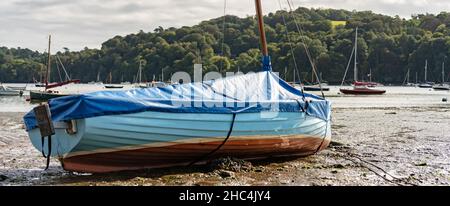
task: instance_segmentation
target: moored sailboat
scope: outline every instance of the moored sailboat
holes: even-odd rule
[[[77,79],[73,80],[69,78],[67,79],[69,80],[53,83],[49,83],[50,78],[51,64],[51,36],[49,36],[48,51],[48,56],[47,69],[45,75],[45,90],[43,91],[30,91],[30,101],[35,102],[47,101],[51,99],[66,96],[68,96],[68,94],[62,94],[58,91],[50,90],[50,89],[70,84],[75,83],[80,83],[80,80]],[[38,84],[35,85],[38,86]]]
[[[432,88],[434,83],[433,82],[429,82],[427,81],[428,65],[428,60],[425,61],[424,74],[424,82],[421,83],[417,86],[420,88]]]
[[[331,106],[329,101],[317,96],[301,92],[293,87],[273,73],[265,36],[261,4],[261,0],[255,0],[263,55],[263,71],[208,81],[167,86],[163,88],[150,88],[125,91],[104,91],[55,99],[48,102],[55,131],[53,137],[43,143],[43,139],[45,124],[38,125],[34,111],[29,112],[24,119],[31,142],[37,149],[50,156],[57,156],[66,170],[82,172],[104,172],[201,164],[214,158],[229,156],[245,159],[257,159],[281,156],[301,156],[310,155],[320,151],[327,147],[331,139]]]
[[[411,87],[411,86],[415,86],[418,84],[411,83],[410,80],[410,69],[408,68],[405,78],[404,82],[403,82],[402,86],[406,86]]]
[[[359,82],[358,80],[357,55],[358,43],[357,45],[358,37],[358,29],[357,27],[355,33],[355,37],[354,56],[354,84],[353,88],[349,89],[341,88],[340,90],[343,94],[360,95],[377,95],[386,93],[386,90],[367,88],[370,86],[372,87],[377,85],[377,83],[367,82]],[[349,64],[350,66],[350,62],[349,60]],[[345,77],[344,75],[344,79],[345,81]]]
[[[450,90],[450,85],[445,83],[445,64],[446,63],[442,62],[442,82],[439,84],[435,84],[433,87],[434,90]]]
[[[121,85],[113,85],[112,82],[112,72],[110,72],[109,75],[109,84],[104,86],[106,87],[104,88],[109,89],[121,89],[125,86]]]

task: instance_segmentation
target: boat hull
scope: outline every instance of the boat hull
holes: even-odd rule
[[[311,155],[327,147],[330,143],[330,139],[316,136],[292,135],[293,136],[275,137],[248,137],[230,138],[219,150],[212,154],[205,157],[209,153],[219,147],[223,142],[216,139],[212,139],[206,142],[196,143],[194,139],[192,143],[182,143],[164,146],[149,146],[144,148],[127,150],[121,150],[102,153],[91,154],[70,156],[62,160],[64,169],[70,171],[97,173],[142,169],[147,168],[159,168],[179,166],[187,166],[192,163],[199,164],[203,164],[213,159],[230,156],[247,160],[264,159],[272,157],[293,156],[306,156]]]
[[[108,85],[106,85],[105,88],[108,89],[121,89],[125,86]]]
[[[340,89],[341,92],[345,94],[358,95],[380,95],[386,93],[386,91],[384,90],[380,90],[364,88],[358,89],[360,88],[356,88],[354,89]]]
[[[374,82],[354,82],[353,85],[356,86],[363,86],[372,87],[381,86],[381,84]]]
[[[38,91],[30,91],[30,100],[33,101],[47,101],[51,99],[61,97],[67,96],[69,95],[60,94],[50,93]]]
[[[422,83],[417,86],[420,88],[433,88],[433,83]]]
[[[303,89],[305,91],[328,91],[331,90],[327,87],[323,87],[321,88],[317,86],[304,86]]]
[[[0,96],[19,96],[20,94],[20,92],[18,91],[0,91]]]
[[[435,87],[432,89],[437,90],[441,90],[446,91],[450,90],[450,88],[448,87]]]
[[[450,85],[444,84],[440,84],[442,85],[437,85],[433,86],[433,89],[436,90],[450,90]]]
[[[22,91],[26,90],[26,87],[24,86],[9,86],[10,89],[17,91]]]
[[[232,114],[185,114],[150,112],[143,112],[134,114],[106,116],[77,120],[77,134],[71,136],[63,129],[57,129],[57,133],[52,140],[53,156],[59,157],[65,170],[71,171],[97,173],[142,169],[147,168],[159,168],[177,166],[186,166],[192,163],[202,164],[212,159],[228,156],[245,159],[259,159],[282,156],[305,156],[313,154],[327,147],[331,139],[331,127],[330,122],[301,113],[293,112],[280,113],[268,118],[262,117],[260,113],[245,113],[237,115],[229,139],[225,141],[232,122]],[[34,129],[28,132],[33,144],[39,150],[43,149],[47,152],[46,144],[42,147],[38,129]],[[211,154],[215,149],[219,149]]]

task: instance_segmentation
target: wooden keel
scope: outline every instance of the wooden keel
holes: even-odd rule
[[[222,144],[222,141],[212,141],[214,142],[192,143],[184,143],[167,146],[142,148],[99,153],[70,156],[62,159],[62,164],[65,170],[78,172],[99,173],[152,168],[159,168],[179,166],[186,166],[217,148]],[[248,139],[231,139],[225,143],[221,149],[211,155],[200,160],[197,164],[203,164],[213,159],[229,156],[246,160],[263,159],[271,157],[288,156],[306,156],[311,155],[326,148],[330,142],[330,138],[308,136],[296,135],[298,136],[258,139],[254,138]]]

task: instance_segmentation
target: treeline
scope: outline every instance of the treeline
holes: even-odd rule
[[[367,79],[371,69],[373,80],[385,83],[402,83],[408,70],[413,82],[417,73],[419,81],[423,81],[425,61],[428,60],[428,80],[441,81],[441,66],[444,60],[450,69],[450,36],[450,13],[416,15],[409,19],[376,14],[370,11],[352,11],[329,9],[316,9],[298,8],[294,13],[302,31],[298,32],[293,16],[284,10],[265,16],[266,30],[274,70],[280,72],[281,76],[289,81],[293,80],[294,64],[290,46],[292,41],[295,59],[304,81],[311,81],[311,67],[302,44],[304,41],[308,46],[312,57],[323,79],[331,83],[337,83],[342,80],[354,43],[355,28],[359,27],[358,51],[359,79]],[[192,27],[172,28],[157,28],[152,32],[147,33],[142,31],[125,36],[117,36],[103,43],[101,49],[90,49],[74,52],[65,47],[65,51],[57,53],[71,77],[87,82],[96,80],[98,73],[104,82],[111,72],[114,82],[129,81],[134,80],[141,62],[143,70],[143,79],[151,81],[154,77],[159,80],[163,72],[166,80],[175,72],[180,71],[193,72],[193,63],[203,63],[205,71],[237,72],[259,71],[261,67],[257,23],[254,17],[241,18],[234,16],[225,16],[225,27],[223,17],[202,22]],[[10,49],[2,47],[0,51],[0,82],[30,82],[34,78],[38,80],[42,69],[46,63],[46,55],[26,49]],[[60,78],[54,61],[51,80],[58,81]],[[345,21],[346,25],[335,25],[335,21]],[[346,75],[349,80],[353,78],[353,70]]]

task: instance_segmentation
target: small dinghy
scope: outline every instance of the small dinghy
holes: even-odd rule
[[[0,96],[18,96],[22,94],[24,92],[20,91],[14,90],[10,88],[3,85],[0,85]]]
[[[273,73],[265,41],[260,0],[256,0],[263,51],[263,71],[196,83],[192,83],[123,91],[104,91],[58,98],[49,101],[49,110],[37,108],[26,115],[24,119],[31,142],[40,151],[49,156],[58,157],[65,170],[94,173],[177,166],[186,166],[203,163],[216,158],[227,156],[245,159],[258,159],[282,156],[303,156],[315,154],[328,146],[331,140],[331,106],[329,101],[320,97],[297,90]]]

